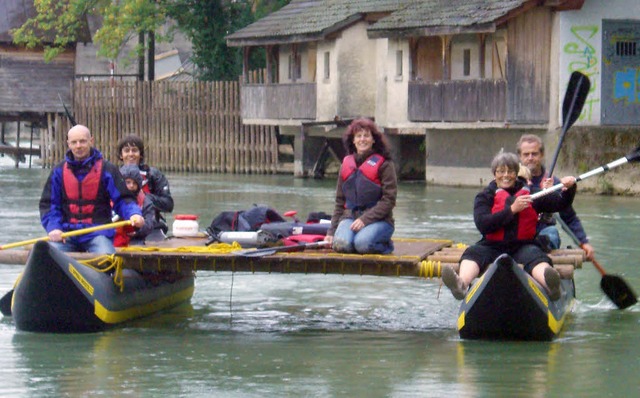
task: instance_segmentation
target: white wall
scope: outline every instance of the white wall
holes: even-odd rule
[[[410,76],[410,71],[409,48],[407,40],[387,39],[378,39],[377,49],[381,54],[377,76],[379,83],[379,90],[385,94],[380,94],[376,110],[376,120],[378,124],[387,127],[394,128],[406,126],[407,122],[408,108],[408,84]],[[398,70],[397,51],[402,51],[402,70],[401,75]]]
[[[571,72],[579,70],[591,79],[591,89],[580,118],[575,125],[599,125],[601,120],[601,89],[602,41],[602,19],[640,19],[640,0],[586,0],[580,11],[568,11],[560,13],[560,25],[559,88],[559,107],[563,106],[562,101]],[[558,110],[559,124],[561,121],[561,109]]]
[[[467,80],[478,79],[480,78],[479,57],[479,39],[477,35],[458,35],[454,37],[451,47],[451,80]],[[464,76],[464,50],[468,50],[470,50],[470,72],[468,76]]]
[[[339,115],[347,117],[366,116],[373,116],[376,108],[376,45],[374,40],[370,40],[367,36],[366,29],[369,23],[363,22],[358,22],[342,32],[336,43],[337,54],[336,61],[336,80],[338,94],[337,101],[337,110]]]
[[[314,82],[314,76],[311,75],[311,71],[309,67],[309,46],[305,44],[298,44],[297,51],[301,58],[301,77],[294,82],[299,83],[303,83]],[[293,81],[289,77],[289,66],[290,56],[292,53],[292,48],[290,45],[280,46],[279,58],[280,60],[279,77],[279,81],[281,84],[286,83],[292,83]]]
[[[317,100],[316,105],[317,115],[317,119],[322,121],[331,120],[334,116],[338,114],[337,105],[338,85],[337,58],[338,50],[336,41],[323,41],[318,43],[317,48],[317,79]],[[330,62],[329,78],[325,80],[325,63],[324,58],[326,52],[329,52]]]

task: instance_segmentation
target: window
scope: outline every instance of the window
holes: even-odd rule
[[[396,53],[396,78],[400,80],[403,76],[403,51],[401,50],[397,50]]]
[[[329,80],[330,78],[330,51],[329,53],[328,51],[324,53],[324,78],[325,80]]]
[[[288,78],[293,81],[297,80],[301,78],[301,57],[298,53],[294,53],[289,55],[289,63]]]
[[[464,49],[463,52],[463,76],[470,76],[471,60],[471,50],[469,49]]]
[[[625,57],[626,56],[636,56],[637,54],[637,43],[634,41],[620,41],[616,42],[616,55],[619,56]]]

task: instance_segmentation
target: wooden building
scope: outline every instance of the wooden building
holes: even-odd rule
[[[501,150],[514,151],[517,140],[522,133],[540,134],[550,144],[556,143],[563,96],[571,70],[581,70],[575,63],[560,71],[560,61],[567,50],[560,41],[568,28],[561,21],[585,17],[582,8],[596,7],[616,18],[635,3],[630,0],[623,0],[608,8],[596,0],[457,0],[443,1],[379,0],[293,0],[288,6],[228,36],[228,45],[244,47],[246,57],[258,47],[266,52],[267,77],[264,83],[250,85],[246,79],[242,89],[242,116],[245,123],[278,125],[281,133],[295,137],[296,176],[311,175],[321,140],[338,138],[343,129],[330,121],[361,116],[373,117],[393,140],[401,176],[413,177],[417,173],[429,182],[450,185],[484,185],[491,177],[488,165],[495,154]],[[591,80],[601,78],[590,73]],[[245,77],[252,72],[245,68]],[[598,19],[596,30],[602,25]]]
[[[10,31],[19,27],[29,18],[35,15],[35,10],[32,2],[14,0],[0,1],[0,122],[2,126],[3,138],[5,133],[16,134],[16,146],[27,140],[33,140],[44,132],[55,135],[56,125],[56,117],[64,113],[63,102],[69,105],[71,97],[71,88],[75,71],[75,51],[71,48],[49,63],[44,62],[43,49],[28,49],[14,45]],[[39,148],[28,150],[23,148],[16,158],[16,168],[21,154],[39,152]],[[79,36],[87,38],[87,31],[82,31]],[[5,148],[7,153],[11,152],[11,148]],[[24,128],[31,130],[25,133]]]

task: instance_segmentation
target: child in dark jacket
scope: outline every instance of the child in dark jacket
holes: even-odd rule
[[[136,195],[137,203],[142,210],[142,214],[145,220],[145,225],[139,229],[129,226],[122,227],[117,229],[114,239],[114,247],[125,247],[131,245],[144,245],[145,238],[155,230],[161,227],[156,220],[154,207],[151,201],[142,190],[142,178],[138,166],[134,165],[125,165],[120,168],[120,172],[125,180],[128,189]]]

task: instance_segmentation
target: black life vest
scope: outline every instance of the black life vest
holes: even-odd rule
[[[341,166],[340,175],[342,182],[342,190],[346,199],[345,208],[352,210],[365,210],[373,206],[379,201],[382,196],[382,189],[379,174],[379,169],[386,159],[378,154],[371,154],[358,168],[357,166],[354,155],[349,155],[344,158]]]
[[[536,232],[536,226],[538,219],[537,213],[533,207],[530,206],[516,215],[516,225],[507,225],[507,228],[502,228],[486,235],[486,239],[492,241],[529,240],[534,239]],[[509,194],[506,190],[500,188],[495,191],[494,202],[492,209],[493,214],[503,210],[505,208],[507,199],[512,196],[530,195],[530,189],[525,186],[513,195]]]

